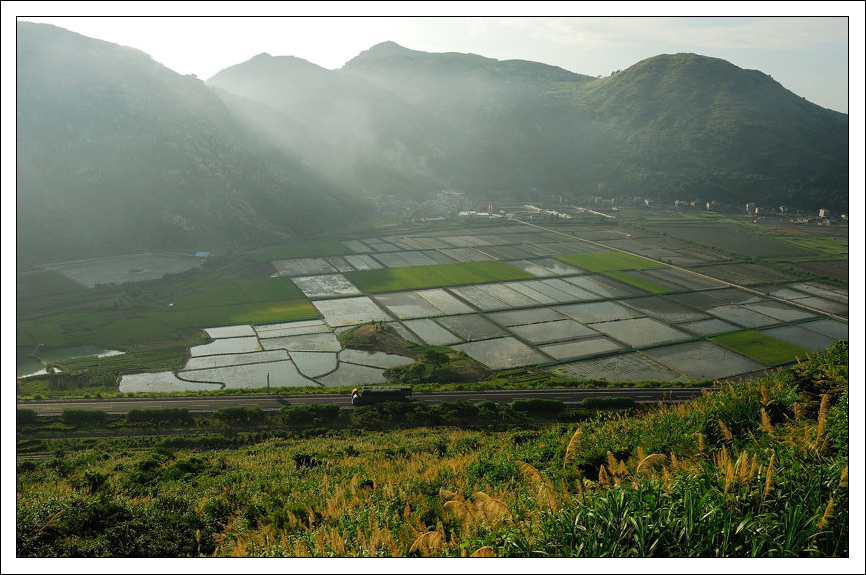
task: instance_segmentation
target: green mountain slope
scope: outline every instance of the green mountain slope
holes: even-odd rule
[[[723,60],[690,54],[660,55],[641,62],[620,73],[591,83],[575,99],[590,108],[620,145],[619,163],[624,180],[655,195],[675,190],[686,198],[699,197],[741,202],[756,201],[774,206],[783,203],[815,206],[830,203],[840,207],[847,204],[848,170],[848,115],[824,109],[788,91],[770,77],[756,70],[743,70]]]

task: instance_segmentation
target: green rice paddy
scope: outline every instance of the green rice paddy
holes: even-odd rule
[[[709,340],[732,350],[743,354],[755,360],[770,366],[788,363],[800,359],[805,359],[809,353],[806,349],[787,343],[754,330],[746,330],[712,337]]]
[[[498,261],[474,262],[395,268],[388,268],[348,272],[344,275],[361,290],[372,293],[472,284],[525,279],[533,279],[535,276],[506,263]]]
[[[809,237],[776,236],[774,239],[803,248],[813,250],[822,254],[835,255],[843,255],[847,256],[849,252],[848,244],[833,238],[808,236]]]

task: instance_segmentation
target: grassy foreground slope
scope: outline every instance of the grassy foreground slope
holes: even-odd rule
[[[387,431],[334,431],[267,441],[232,451],[197,451],[164,447],[146,453],[108,446],[63,454],[41,461],[18,461],[16,554],[20,557],[75,556],[335,556],[339,557],[450,556],[542,557],[847,557],[849,552],[848,433],[848,345],[840,341],[825,353],[760,380],[729,385],[686,404],[655,408],[631,415],[604,416],[577,424],[554,424],[501,431],[448,428]]]

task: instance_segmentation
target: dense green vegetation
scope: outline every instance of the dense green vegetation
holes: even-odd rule
[[[474,262],[395,268],[387,268],[347,272],[345,275],[351,282],[364,291],[373,293],[448,286],[525,279],[533,279],[533,275],[501,261],[480,261]]]
[[[760,380],[732,384],[690,402],[626,415],[602,415],[576,423],[538,423],[519,429],[416,428],[410,431],[357,429],[227,437],[223,440],[187,437],[141,443],[136,439],[73,444],[43,460],[17,461],[16,550],[18,557],[404,557],[847,557],[849,524],[848,461],[848,344],[842,341],[823,354]],[[350,417],[386,425],[391,416],[407,420],[412,411],[400,404],[353,410]],[[499,413],[499,406],[487,404],[440,406],[439,415],[454,414],[454,422]],[[305,418],[313,425],[334,415],[286,408],[286,420]]]

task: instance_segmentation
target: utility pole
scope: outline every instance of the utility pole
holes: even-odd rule
[[[270,374],[268,371],[267,376],[267,393],[269,396],[270,392]]]

